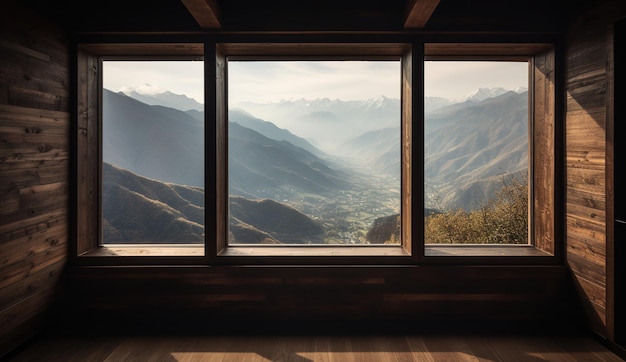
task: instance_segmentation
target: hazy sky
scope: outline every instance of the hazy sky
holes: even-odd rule
[[[265,102],[305,98],[309,99],[324,98],[348,100],[376,98],[382,95],[391,98],[400,98],[400,62],[333,61],[249,62],[229,62],[229,103],[234,104],[240,101]],[[438,62],[425,62],[425,88],[426,96],[437,96],[454,99],[463,97],[477,88],[502,87],[506,89],[514,89],[528,86],[528,64],[523,62]],[[184,94],[203,103],[203,65],[202,61],[184,62],[141,62],[107,61],[104,70],[104,87],[114,91],[122,91],[128,87],[150,89],[157,92],[167,90],[179,94]]]
[[[425,95],[456,99],[461,98],[476,89],[481,88],[494,88],[499,87],[512,90],[522,87],[528,88],[528,62],[482,62],[478,61],[464,62],[442,61],[427,61],[424,66],[425,80]]]
[[[241,101],[268,102],[303,98],[308,99],[325,98],[347,100],[361,100],[375,98],[383,95],[389,98],[400,98],[400,63],[396,61],[379,62],[357,61],[319,61],[315,62],[303,61],[261,62],[240,61],[229,63],[229,103],[235,104]]]
[[[146,91],[152,90],[159,93],[166,90],[178,94],[184,94],[200,103],[204,103],[204,68],[203,61],[151,61],[147,62],[123,61],[104,61],[103,82],[104,88],[114,91],[123,91],[126,87],[138,88],[140,87]]]

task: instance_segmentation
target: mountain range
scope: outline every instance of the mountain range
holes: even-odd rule
[[[290,101],[258,105],[257,110],[276,111],[271,120],[264,120],[248,109],[233,108],[229,110],[228,137],[228,163],[231,212],[245,210],[290,210],[303,216],[299,225],[304,230],[310,230],[306,236],[279,232],[248,218],[250,214],[232,215],[229,222],[232,241],[246,235],[254,242],[278,243],[281,238],[296,242],[320,242],[319,235],[338,225],[350,229],[341,217],[361,213],[352,204],[368,205],[364,215],[370,220],[393,215],[392,209],[384,215],[370,214],[370,210],[383,209],[375,202],[393,196],[373,190],[398,189],[400,171],[399,101],[383,97],[371,100],[347,102],[327,99]],[[499,89],[480,89],[460,103],[442,99],[429,99],[437,102],[425,116],[424,136],[426,207],[439,209],[456,208],[472,209],[501,186],[501,174],[527,172],[528,163],[527,92],[516,92]],[[116,169],[123,169],[139,177],[190,192],[204,187],[204,113],[196,109],[185,109],[184,102],[171,107],[148,104],[125,94],[104,90],[103,161]],[[144,188],[130,187],[118,176],[117,181],[103,179],[105,191],[125,196],[118,200],[109,200],[109,204],[128,204],[129,211],[137,205],[163,205],[164,209],[153,215],[175,215],[179,226],[172,228],[194,240],[200,237],[202,221],[188,213],[201,207],[194,202],[182,208],[155,197]],[[110,235],[122,235],[128,228],[118,225],[124,218],[117,216],[106,219],[105,226]],[[280,122],[301,126],[295,129],[315,129],[312,134],[302,134],[279,126]],[[162,98],[174,99],[168,95],[151,94],[153,102]],[[354,236],[339,232],[342,238],[353,240]],[[380,236],[370,242],[381,242]]]
[[[248,197],[263,198],[276,196],[278,189],[286,193],[288,198],[293,196],[294,192],[316,193],[347,188],[348,175],[340,171],[332,169],[326,162],[312,153],[289,142],[284,140],[279,141],[265,136],[250,128],[244,127],[235,122],[229,122],[228,164],[229,180],[229,193]]]
[[[181,111],[187,111],[194,110],[200,112],[204,112],[204,105],[196,100],[183,94],[178,94],[165,90],[161,90],[148,84],[145,84],[138,87],[126,87],[119,90],[118,93],[121,93],[149,105],[157,105],[177,109]]]
[[[258,117],[269,121],[281,128],[288,129],[293,133],[308,140],[318,148],[327,153],[332,153],[335,147],[359,134],[384,128],[398,126],[400,119],[400,100],[382,96],[377,98],[359,101],[345,101],[337,99],[333,100],[326,98],[311,100],[304,99],[271,103],[240,102],[234,106]]]
[[[117,167],[105,162],[103,166],[103,185],[102,198],[103,231],[104,243],[169,243],[177,239],[181,243],[202,243],[204,239],[204,189],[199,187],[177,185],[143,177],[124,169]]]
[[[104,162],[103,167],[103,235],[105,244],[128,243],[170,243],[175,240],[179,243],[204,243],[205,196],[203,188],[179,185],[146,178]],[[230,243],[303,243],[319,239],[324,230],[319,223],[294,209],[271,200],[249,200],[242,197],[231,197],[229,201],[230,215],[229,225]]]
[[[149,105],[123,94],[115,93],[105,89],[103,93],[103,156],[103,161],[152,179],[184,185],[204,187],[204,123],[191,115],[172,108],[156,105]]]
[[[430,207],[443,206],[448,209],[461,208],[469,210],[479,207],[481,202],[491,197],[496,190],[501,188],[501,175],[528,172],[528,92],[517,93],[510,91],[497,96],[485,99],[479,102],[469,101],[441,108],[425,116],[424,135],[424,143],[425,181],[427,189],[427,201],[441,203]]]

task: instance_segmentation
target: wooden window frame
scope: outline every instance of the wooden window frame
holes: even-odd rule
[[[559,209],[560,199],[556,192],[561,177],[557,168],[560,152],[558,137],[559,129],[557,122],[559,112],[557,92],[556,47],[555,43],[466,43],[447,42],[443,43],[424,43],[425,60],[501,61],[529,61],[529,97],[528,101],[529,145],[529,243],[521,245],[437,245],[431,244],[425,245],[425,263],[453,263],[471,258],[477,263],[506,263],[515,262],[520,256],[540,264],[561,257],[559,239]]]
[[[411,126],[415,121],[412,117],[416,113],[414,108],[417,104],[411,90],[415,82],[412,71],[414,65],[414,44],[408,43],[220,43],[216,45],[217,98],[216,115],[218,146],[217,155],[227,155],[227,64],[229,60],[293,60],[297,59],[316,60],[378,60],[399,59],[401,63],[401,118],[402,188],[401,195],[402,241],[400,245],[385,245],[349,246],[340,245],[306,246],[227,245],[228,196],[227,191],[227,157],[218,157],[218,167],[216,173],[219,177],[217,190],[218,218],[215,258],[216,263],[236,264],[253,262],[272,263],[281,263],[295,259],[302,263],[350,263],[383,264],[414,263],[421,254],[416,244],[412,242],[412,198],[414,194],[411,174],[412,146],[411,139],[414,137]]]
[[[206,40],[192,37],[194,42],[157,43],[150,41],[120,42],[77,42],[76,47],[76,121],[75,140],[77,152],[75,159],[75,231],[71,254],[73,263],[80,265],[132,265],[136,264],[197,265],[407,265],[449,263],[476,264],[553,264],[561,258],[559,209],[560,199],[556,192],[561,178],[556,166],[560,161],[557,89],[556,54],[554,43],[508,42],[490,43],[423,41],[415,42],[412,37],[392,37],[382,42],[368,42],[362,37],[349,36],[345,42],[302,41],[280,42],[257,41],[249,42]],[[228,57],[287,58],[299,57],[313,60],[317,57],[327,58],[383,58],[398,55],[402,60],[402,174],[403,196],[401,205],[403,242],[402,246],[329,246],[311,247],[290,246],[272,247],[228,246],[226,241],[227,225],[227,139],[226,66]],[[156,253],[143,256],[107,253],[99,244],[100,204],[99,142],[100,96],[99,59],[103,56],[202,56],[205,63],[205,247],[203,256],[163,256]],[[423,61],[428,58],[461,57],[466,60],[492,58],[504,59],[521,57],[530,58],[532,92],[529,103],[533,121],[532,142],[532,180],[532,244],[527,248],[505,246],[437,247],[436,252],[424,246],[423,237],[424,208],[423,161],[422,141],[415,144],[411,141],[421,139],[423,128]]]

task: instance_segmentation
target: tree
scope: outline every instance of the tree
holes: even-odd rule
[[[501,177],[502,186],[495,194],[494,198],[486,201],[476,210],[467,212],[461,209],[452,210],[448,212],[433,214],[425,218],[425,242],[429,244],[523,244],[528,242],[528,179],[526,174],[508,174]]]

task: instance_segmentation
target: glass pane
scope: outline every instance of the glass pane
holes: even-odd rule
[[[400,121],[400,59],[392,61],[229,61],[228,68],[229,123],[228,129],[229,244],[318,244],[351,245],[400,244],[400,138],[401,134]]]
[[[204,244],[204,106],[203,61],[103,61],[102,156],[102,222],[103,244],[177,244]]]
[[[528,189],[529,160],[528,77],[528,62],[426,61],[425,66],[425,123],[424,127],[425,199],[425,243],[430,244],[528,244]]]

